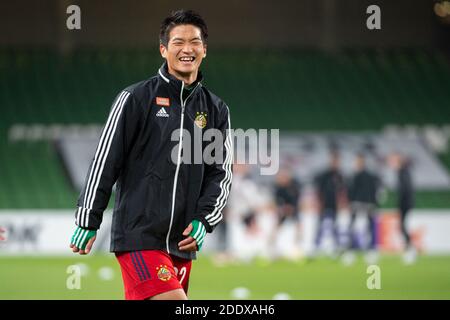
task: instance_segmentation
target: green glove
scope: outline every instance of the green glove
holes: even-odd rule
[[[198,250],[200,251],[201,248],[206,235],[206,229],[203,224],[199,221],[197,220],[193,220],[192,223],[193,228],[189,235],[193,237],[196,241],[197,242]]]
[[[95,230],[82,229],[84,228],[77,227],[71,239],[71,244],[73,244],[78,248],[81,250],[85,250],[86,246],[90,239],[97,235]]]

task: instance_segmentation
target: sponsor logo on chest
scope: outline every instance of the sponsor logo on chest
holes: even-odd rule
[[[169,114],[164,107],[168,107],[170,106],[170,102],[169,98],[161,97],[156,97],[156,105],[161,106],[161,107],[157,113],[156,114],[157,117],[166,118],[170,117],[169,116]]]
[[[156,97],[156,104],[160,106],[170,107],[168,106],[170,106],[170,102],[169,98],[161,97]]]
[[[161,107],[161,108],[156,114],[157,117],[165,117],[165,118],[169,117],[169,115],[166,111],[164,107]]]

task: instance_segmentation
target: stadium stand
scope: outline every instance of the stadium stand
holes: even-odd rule
[[[332,54],[308,50],[294,51],[229,50],[213,52],[204,62],[205,86],[211,86],[230,106],[233,117],[233,128],[278,128],[289,131],[294,130],[307,131],[322,130],[355,131],[378,130],[389,124],[444,125],[450,122],[449,94],[450,63],[442,53],[416,49],[384,51],[354,50]],[[0,56],[0,208],[72,208],[78,193],[71,186],[51,142],[38,140],[16,142],[8,140],[9,129],[14,125],[88,124],[104,122],[113,98],[123,87],[154,75],[162,60],[155,51],[131,50],[78,50],[70,56],[61,56],[52,50],[0,49]],[[449,207],[449,191],[418,193],[418,206],[433,207]],[[443,154],[440,158],[450,167],[450,154]]]

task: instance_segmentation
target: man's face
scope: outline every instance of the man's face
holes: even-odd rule
[[[336,170],[339,169],[340,163],[340,159],[338,155],[337,154],[333,154],[331,155],[330,166],[331,168]]]
[[[161,55],[167,60],[169,71],[171,73],[185,77],[192,75],[196,75],[203,59],[206,55],[206,45],[202,40],[201,31],[198,27],[191,25],[177,25],[170,32],[167,47],[162,44],[160,46]]]
[[[276,181],[278,185],[283,186],[284,186],[288,185],[291,180],[291,176],[289,171],[285,169],[280,169],[276,177]]]
[[[362,157],[358,156],[356,159],[355,164],[356,170],[359,171],[363,170],[365,167],[365,159]]]
[[[388,158],[388,162],[391,167],[395,170],[399,170],[402,166],[403,162],[403,157],[398,153],[393,153],[395,154],[391,154]]]

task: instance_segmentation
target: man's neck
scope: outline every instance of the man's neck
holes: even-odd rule
[[[198,75],[198,71],[188,74],[182,74],[177,72],[169,67],[168,66],[168,70],[169,74],[170,74],[179,80],[184,82],[185,85],[188,86],[195,82],[195,79],[196,81]]]

